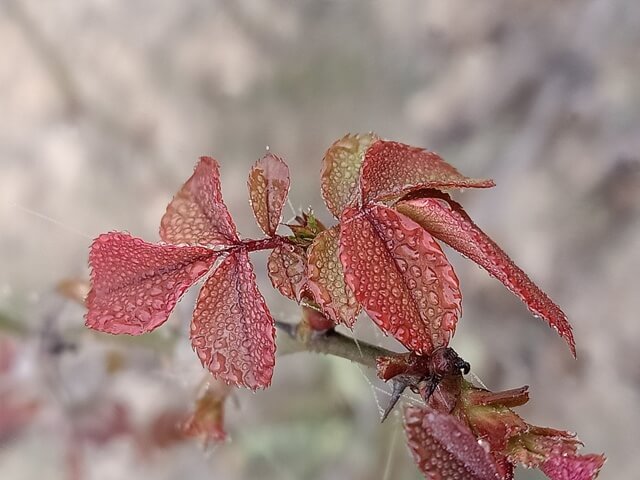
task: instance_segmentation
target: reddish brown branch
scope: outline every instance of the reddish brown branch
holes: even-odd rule
[[[383,356],[388,357],[401,356],[402,354],[380,347],[362,341],[358,341],[353,338],[332,330],[322,333],[319,332],[308,335],[300,335],[298,331],[299,324],[292,324],[279,321],[275,322],[277,328],[288,335],[288,337],[292,340],[290,348],[280,350],[280,354],[285,354],[301,352],[305,351],[337,356],[372,368],[376,368],[376,359]]]

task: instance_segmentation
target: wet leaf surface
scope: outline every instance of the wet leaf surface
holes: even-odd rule
[[[340,230],[338,225],[322,232],[315,238],[308,251],[308,266],[309,288],[315,300],[320,306],[326,315],[335,322],[343,324],[351,328],[356,320],[360,307],[351,289],[346,285],[343,268],[339,258],[339,242]]]
[[[487,179],[473,179],[460,174],[455,168],[446,162],[436,153],[397,142],[378,140],[367,150],[362,168],[361,179],[362,199],[364,204],[378,200],[392,198],[398,198],[412,191],[423,188],[449,189],[454,188],[488,188],[494,186],[494,181]]]
[[[409,447],[419,468],[426,478],[434,480],[498,480],[499,476],[489,454],[478,442],[469,429],[453,416],[437,412],[428,408],[416,407],[408,407],[405,412],[405,430],[408,440]]]
[[[335,217],[339,218],[344,209],[357,199],[361,166],[367,149],[371,144],[377,140],[377,136],[371,132],[367,134],[348,134],[334,143],[327,151],[324,156],[321,177],[321,191],[327,207]]]
[[[343,214],[340,241],[340,258],[344,267],[346,283],[353,291],[357,300],[381,329],[392,335],[406,347],[414,352],[428,354],[436,347],[446,346],[454,332],[461,310],[461,297],[455,272],[433,237],[411,219],[385,206],[373,205],[363,210],[348,208]]]
[[[307,284],[307,262],[304,248],[289,244],[283,244],[272,250],[267,262],[267,268],[269,277],[274,288],[278,290],[282,295],[288,298],[299,302],[302,294]]]
[[[191,342],[204,367],[209,369],[215,378],[224,380],[229,383],[254,389],[270,386],[275,360],[275,332],[274,321],[256,284],[256,278],[247,253],[244,249],[237,249],[224,260],[214,273],[205,283],[198,298],[191,327]]]
[[[272,154],[267,154],[254,164],[249,175],[248,183],[250,203],[257,222],[261,229],[268,235],[274,235],[281,220],[283,206],[289,191],[290,179],[288,166],[282,159]]]
[[[192,175],[182,187],[169,204],[165,213],[161,220],[160,237],[165,242],[175,244],[226,245],[232,245],[238,243],[238,236],[235,225],[222,198],[219,168],[217,161],[209,157],[201,157]]]
[[[541,469],[551,480],[592,480],[596,478],[605,461],[604,456],[592,454],[590,455],[562,455],[553,457],[549,459],[542,464]]]
[[[91,269],[91,289],[86,300],[88,311],[86,315],[86,325],[94,329],[108,333],[137,335],[151,331],[166,321],[178,301],[184,292],[211,269],[218,254],[209,249],[196,246],[180,246],[151,244],[125,233],[113,232],[99,236],[92,244],[89,257]]]
[[[397,202],[397,210],[413,219],[438,239],[446,243],[484,268],[524,302],[533,314],[544,319],[565,339],[575,356],[575,343],[571,327],[565,314],[510,258],[506,253],[473,222],[460,205],[453,201],[445,195],[441,198],[421,198]]]

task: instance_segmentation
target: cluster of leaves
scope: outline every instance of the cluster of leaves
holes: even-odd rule
[[[118,231],[104,234],[95,239],[90,251],[91,287],[87,300],[87,326],[111,334],[141,334],[153,330],[166,321],[184,291],[208,274],[199,295],[189,332],[192,345],[203,365],[219,380],[256,390],[270,385],[275,361],[275,323],[259,290],[248,253],[269,248],[268,273],[273,285],[282,295],[322,312],[321,330],[340,324],[351,328],[363,309],[382,331],[393,336],[415,356],[428,358],[448,346],[461,313],[461,295],[457,276],[437,241],[442,241],[477,263],[524,301],[535,316],[545,319],[566,341],[575,356],[575,342],[566,316],[465,213],[445,192],[449,189],[486,188],[494,185],[491,180],[468,178],[433,153],[397,142],[381,140],[374,134],[346,135],[328,148],[322,163],[322,191],[327,207],[339,222],[328,229],[309,212],[297,217],[287,236],[277,234],[290,183],[289,170],[283,160],[270,153],[253,164],[248,181],[250,201],[256,220],[267,237],[259,240],[241,239],[222,199],[218,164],[213,158],[202,157],[191,176],[170,203],[160,223],[161,244],[152,244]],[[433,436],[425,426],[438,411],[409,411],[406,417],[411,446],[421,444],[421,435]],[[538,465],[528,457],[515,453],[503,458]],[[463,404],[467,389],[460,388],[455,397]],[[502,436],[521,445],[529,440]],[[498,478],[509,478],[509,470],[503,470]],[[465,429],[459,420],[444,420]],[[449,377],[461,378],[459,370]],[[453,418],[454,407],[445,412]],[[467,477],[459,478],[497,478],[485,476]]]
[[[409,446],[419,467],[428,478],[439,479],[505,480],[513,478],[515,464],[521,464],[529,468],[539,468],[553,480],[589,480],[596,477],[605,460],[602,455],[577,455],[577,448],[582,445],[573,433],[531,425],[514,412],[513,408],[523,405],[529,401],[528,386],[498,393],[479,388],[464,380],[460,373],[461,364],[468,367],[451,348],[440,348],[427,358],[411,353],[399,356],[377,358],[378,376],[384,380],[393,380],[395,394],[397,386],[412,386],[425,399],[426,407],[408,407],[405,411],[405,428]],[[434,378],[438,380],[437,384],[432,383]],[[438,395],[431,395],[435,389]]]

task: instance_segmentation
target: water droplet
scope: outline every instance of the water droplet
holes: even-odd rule
[[[148,295],[153,296],[157,296],[162,294],[163,292],[163,291],[160,287],[156,286],[155,286],[148,290]]]

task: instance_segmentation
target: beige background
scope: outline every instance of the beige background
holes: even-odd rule
[[[132,407],[137,422],[166,402],[189,402],[201,373],[185,339],[173,358],[125,349],[130,368],[113,377],[104,373],[105,342],[78,332],[83,312],[51,293],[59,279],[86,275],[86,254],[92,236],[118,228],[154,241],[163,209],[202,153],[221,160],[224,196],[243,235],[259,234],[248,207],[245,183],[248,169],[268,146],[290,164],[293,180],[291,200],[296,207],[314,206],[322,220],[331,220],[319,195],[320,158],[329,144],[344,133],[374,130],[382,136],[435,150],[468,175],[495,178],[496,189],[459,195],[471,214],[566,311],[574,325],[580,359],[573,361],[562,342],[495,281],[464,259],[451,254],[462,281],[465,312],[453,345],[473,365],[473,370],[492,390],[531,384],[533,402],[523,410],[532,422],[578,431],[589,452],[605,451],[610,459],[600,478],[633,479],[640,468],[638,449],[640,368],[638,271],[640,267],[640,3],[634,0],[334,1],[0,0],[0,313],[28,324],[18,373],[21,383],[45,399],[44,411],[25,433],[0,445],[0,476],[7,479],[64,478],[64,414],[103,396],[115,396]],[[204,451],[193,442],[141,459],[125,438],[88,451],[87,478],[263,478],[356,479],[419,478],[404,445],[397,417],[379,427],[374,395],[361,369],[339,360],[302,356],[279,359],[273,388],[255,395],[242,392],[228,419],[232,443]],[[51,324],[63,332],[74,331],[78,350],[51,361],[41,355],[42,338]],[[296,307],[276,297],[266,279],[263,256],[255,256],[259,280],[275,316],[295,320]],[[355,332],[362,337],[391,346],[362,318]],[[194,293],[182,302],[170,324],[187,323]],[[518,478],[538,478],[534,473],[521,471]],[[386,394],[373,390],[381,402]]]

